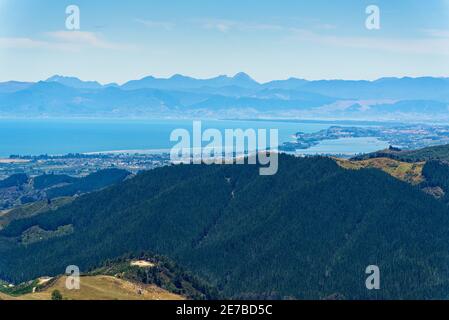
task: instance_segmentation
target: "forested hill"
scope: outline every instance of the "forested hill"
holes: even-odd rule
[[[391,147],[388,149],[362,155],[354,157],[353,160],[363,160],[375,158],[389,158],[401,161],[412,162],[429,161],[433,160],[437,161],[444,161],[449,162],[449,145],[442,145],[440,146],[436,146],[428,147],[416,150],[402,150]]]
[[[14,207],[39,201],[50,201],[60,197],[69,197],[90,192],[101,189],[120,182],[132,174],[125,170],[113,168],[111,169],[106,169],[95,172],[83,177],[73,177],[66,175],[45,174],[35,177],[30,177],[25,174],[15,174],[4,180],[0,180],[0,209],[10,209]]]
[[[344,298],[381,299],[449,298],[449,217],[447,205],[415,187],[374,169],[346,170],[328,158],[312,158],[300,159],[280,154],[278,175],[260,176],[257,166],[245,165],[221,166],[184,165],[161,168],[143,173],[116,186],[80,197],[72,203],[50,213],[12,222],[0,234],[0,278],[17,282],[45,275],[61,274],[67,265],[77,265],[84,271],[104,261],[131,252],[147,251],[167,256],[217,286],[226,297],[263,298],[306,298],[319,299],[337,295]],[[74,231],[69,234],[28,245],[19,242],[23,233],[35,226],[49,231],[70,225]],[[367,265],[378,265],[381,272],[381,290],[368,291],[365,286]]]

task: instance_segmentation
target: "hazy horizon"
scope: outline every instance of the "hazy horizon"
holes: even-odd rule
[[[169,3],[157,0],[145,2],[132,0],[124,4],[102,0],[92,1],[80,0],[76,1],[40,2],[29,0],[0,0],[0,62],[0,80],[37,81],[59,73],[85,79],[94,79],[102,83],[123,83],[130,79],[139,79],[149,74],[165,78],[177,73],[189,75],[196,78],[210,78],[219,74],[234,74],[243,70],[259,82],[292,77],[312,80],[327,79],[375,80],[382,77],[425,76],[441,77],[449,75],[449,0],[417,1],[375,1],[380,11],[380,29],[370,30],[364,25],[369,15],[365,12],[372,2],[367,0],[320,1],[283,1],[282,5],[275,1],[228,1],[224,3],[212,2],[205,5],[202,1],[194,0],[188,2],[176,0]],[[80,30],[66,29],[66,7],[73,4],[78,5],[80,12]]]
[[[11,82],[22,82],[35,83],[49,80],[54,77],[69,78],[75,78],[84,82],[97,82],[102,85],[117,84],[120,86],[130,81],[139,80],[152,77],[156,79],[165,80],[169,80],[178,76],[200,80],[209,80],[221,77],[233,78],[239,74],[244,74],[249,76],[253,80],[263,85],[275,81],[284,81],[296,79],[299,80],[304,80],[309,82],[318,81],[360,81],[375,82],[384,79],[405,79],[409,78],[414,79],[426,78],[445,79],[449,79],[449,75],[437,76],[426,75],[416,76],[409,76],[403,75],[399,76],[391,75],[382,76],[378,78],[370,79],[365,79],[343,78],[333,77],[317,79],[309,79],[302,77],[288,76],[285,78],[274,78],[270,80],[260,81],[248,73],[242,71],[235,74],[219,74],[206,77],[196,77],[192,75],[177,73],[161,77],[150,74],[144,76],[140,78],[123,80],[123,82],[107,81],[100,81],[94,78],[87,79],[68,74],[60,74],[56,73],[44,78],[36,80],[16,79],[11,79],[0,82],[0,83]]]

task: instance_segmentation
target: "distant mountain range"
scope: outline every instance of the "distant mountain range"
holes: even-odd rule
[[[384,78],[374,81],[327,80],[311,81],[295,78],[259,83],[243,72],[231,77],[223,75],[208,79],[198,79],[181,75],[175,75],[169,78],[146,77],[139,80],[133,80],[121,85],[113,83],[103,85],[96,81],[83,81],[77,78],[56,75],[46,80],[35,83],[13,81],[0,83],[0,116],[43,117],[67,117],[76,116],[97,117],[189,117],[193,116],[245,118],[249,117],[300,118],[329,118],[393,120],[449,120],[449,78],[434,78],[430,77],[412,78]]]

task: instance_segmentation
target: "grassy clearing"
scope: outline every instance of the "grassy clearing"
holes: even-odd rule
[[[416,185],[424,181],[424,178],[422,174],[423,167],[426,162],[421,162],[413,163],[403,162],[387,158],[373,158],[368,160],[353,161],[340,159],[336,159],[336,162],[342,167],[348,169],[354,170],[358,170],[368,168],[372,168],[379,169],[387,173],[396,178],[409,183]]]
[[[52,292],[58,290],[62,295],[63,299],[68,300],[183,300],[183,296],[173,294],[154,285],[137,284],[110,276],[98,275],[100,276],[89,276],[81,277],[80,286],[80,290],[68,290],[65,285],[67,277],[60,277],[50,285],[41,291],[17,296],[8,295],[4,293],[0,293],[0,299],[7,300],[51,300]]]

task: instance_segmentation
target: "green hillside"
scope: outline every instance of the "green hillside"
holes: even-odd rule
[[[402,150],[390,147],[389,149],[379,151],[358,156],[352,159],[355,160],[364,160],[374,158],[390,158],[396,160],[410,162],[420,162],[434,160],[445,161],[449,161],[449,145],[442,145],[440,146],[434,146],[420,149],[416,150]]]
[[[76,194],[89,192],[100,189],[119,182],[123,180],[131,173],[125,170],[115,169],[106,169],[91,174],[85,177],[72,180],[70,184],[63,186],[52,188],[46,190],[46,194],[49,199],[68,196],[72,196]],[[59,176],[53,176],[55,177],[52,182],[55,183],[55,178]],[[62,176],[62,178],[66,178],[68,176]],[[45,179],[47,180],[47,185],[49,179]]]
[[[118,259],[107,261],[97,268],[81,275],[80,282],[80,290],[68,290],[65,285],[67,276],[43,277],[14,286],[0,281],[0,300],[52,300],[52,294],[56,289],[61,293],[64,300],[169,300],[192,299],[199,300],[220,298],[217,291],[204,281],[187,272],[165,257],[148,255],[124,256]]]
[[[137,284],[132,282],[111,276],[97,275],[99,276],[86,276],[81,278],[82,284],[80,290],[68,290],[66,287],[66,276],[56,278],[52,284],[41,291],[15,296],[8,295],[0,292],[0,300],[27,300],[31,301],[40,300],[53,300],[53,293],[56,291],[60,293],[62,300],[144,300],[184,300],[185,297],[171,293],[154,285]]]
[[[0,216],[0,230],[6,225],[12,221],[26,218],[34,216],[50,211],[55,210],[62,206],[67,204],[73,201],[73,197],[60,197],[62,198],[57,198],[51,201],[37,201],[30,204],[23,205],[13,209],[7,212]]]
[[[328,158],[310,158],[302,159],[281,155],[279,161],[279,173],[273,176],[260,176],[257,167],[248,165],[220,166],[172,166],[149,171],[104,190],[85,195],[55,211],[11,222],[0,234],[0,278],[18,283],[45,275],[58,275],[69,265],[76,264],[83,270],[88,270],[106,260],[131,252],[149,251],[167,256],[219,288],[226,297],[322,299],[336,294],[347,299],[380,299],[449,298],[449,216],[446,204],[423,192],[417,187],[398,180],[377,169],[346,170]],[[27,245],[21,242],[23,233],[35,226],[51,232],[68,224],[74,228],[72,234]],[[369,291],[365,288],[366,266],[376,264],[381,270],[381,291]]]
[[[25,174],[15,174],[3,180],[0,180],[0,188],[4,188],[17,187],[28,182],[28,176]]]
[[[126,170],[116,169],[104,169],[83,177],[73,177],[66,175],[62,175],[46,174],[34,177],[30,177],[25,174],[17,174],[0,181],[0,210],[8,211],[21,205],[31,204],[36,202],[51,200],[62,197],[70,197],[89,192],[95,191],[120,182],[132,174]]]
[[[68,184],[73,183],[77,181],[77,178],[66,175],[45,174],[45,175],[38,176],[33,179],[33,184],[34,188],[39,189],[44,189],[48,188],[53,187],[59,184]]]

